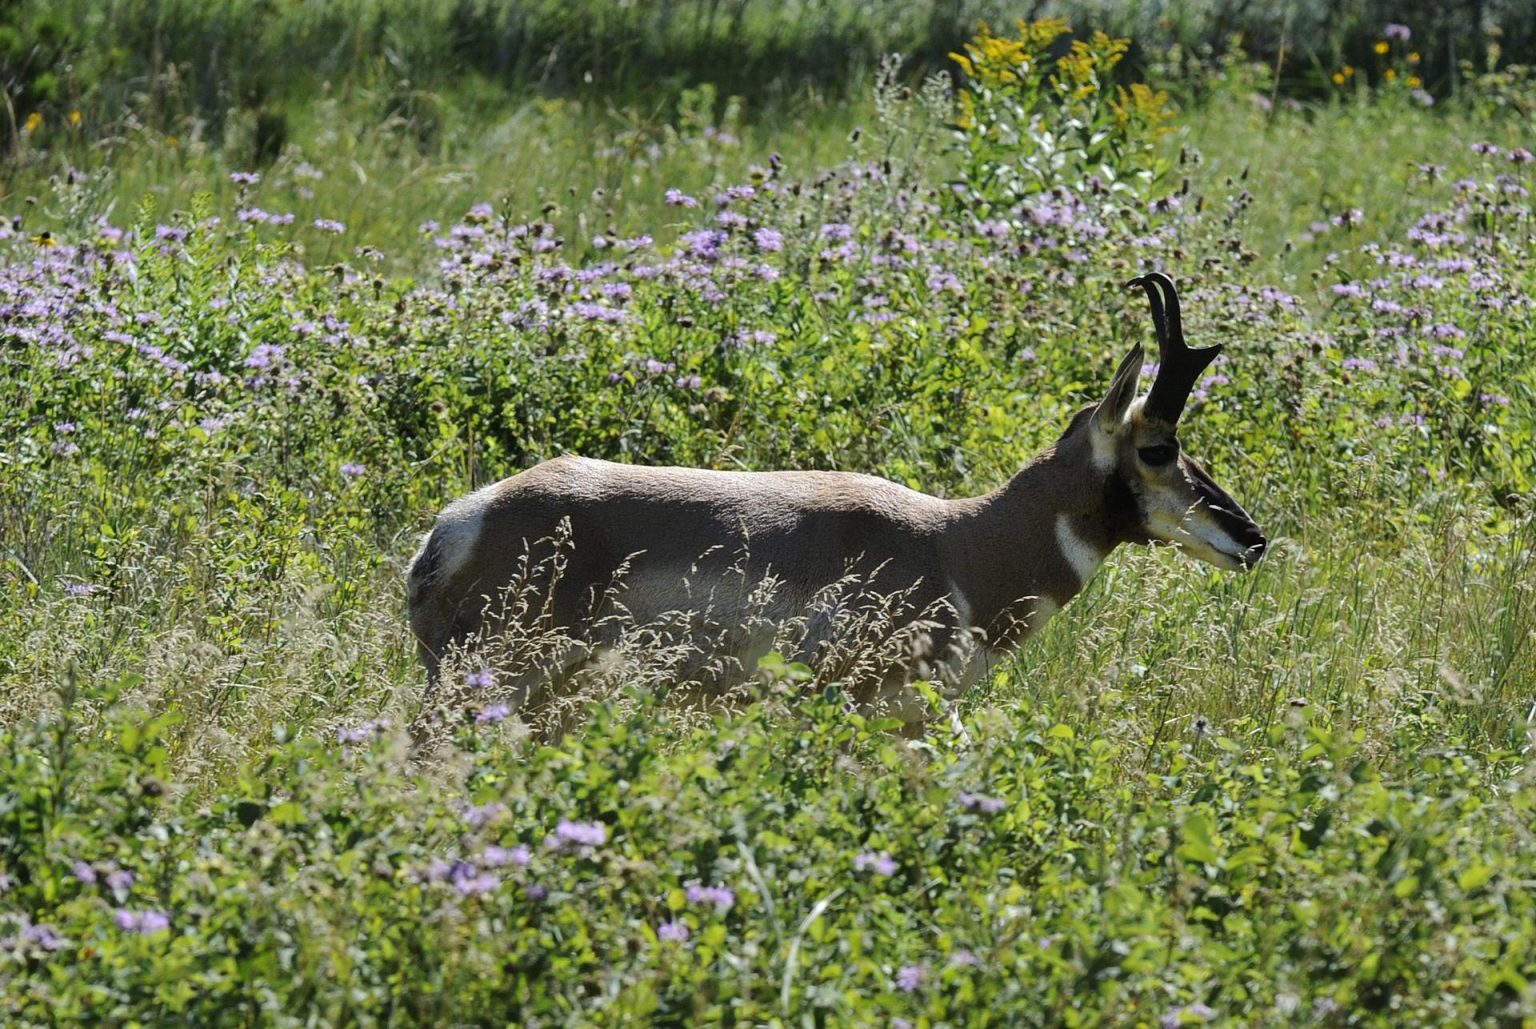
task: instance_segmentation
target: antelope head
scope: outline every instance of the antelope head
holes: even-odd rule
[[[1138,344],[1120,365],[1107,395],[1094,412],[1094,457],[1101,470],[1109,473],[1110,488],[1119,493],[1117,507],[1124,512],[1119,535],[1125,542],[1173,544],[1200,559],[1225,570],[1248,570],[1261,558],[1268,542],[1256,522],[1182,448],[1176,430],[1188,397],[1206,368],[1222,350],[1221,344],[1195,350],[1185,343],[1177,294],[1171,280],[1159,273],[1149,273],[1126,284],[1146,290],[1161,355],[1154,383],[1144,402],[1133,403],[1143,360],[1143,348]]]

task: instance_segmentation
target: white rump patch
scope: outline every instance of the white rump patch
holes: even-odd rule
[[[494,483],[453,502],[441,512],[432,533],[437,539],[438,562],[433,571],[436,578],[446,579],[454,577],[469,559],[480,534],[486,510],[494,494]]]
[[[1057,515],[1056,526],[1056,539],[1062,554],[1078,577],[1079,586],[1085,585],[1094,574],[1106,555],[1096,549],[1075,531],[1067,514],[1062,513]]]

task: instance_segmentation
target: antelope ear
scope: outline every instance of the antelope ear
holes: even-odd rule
[[[1107,393],[1096,409],[1094,419],[1097,426],[1105,432],[1115,433],[1122,422],[1126,412],[1135,396],[1144,358],[1143,346],[1137,344],[1126,356],[1119,365]]]

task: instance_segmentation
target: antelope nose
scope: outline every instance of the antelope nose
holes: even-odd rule
[[[1267,549],[1268,541],[1261,531],[1254,525],[1249,533],[1245,533],[1241,541],[1245,548],[1242,558],[1245,568],[1252,568],[1263,556]]]

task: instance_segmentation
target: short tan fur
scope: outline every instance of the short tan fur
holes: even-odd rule
[[[554,627],[589,640],[563,674],[571,674],[602,647],[604,606],[617,602],[640,625],[706,605],[723,622],[765,600],[757,584],[770,576],[777,584],[756,619],[771,626],[800,616],[833,585],[853,576],[868,592],[905,593],[906,609],[923,622],[922,644],[875,682],[849,683],[861,703],[885,702],[906,719],[924,713],[893,687],[921,676],[959,689],[974,679],[992,656],[1020,644],[1082,589],[1102,560],[1120,543],[1170,542],[1224,569],[1247,569],[1262,555],[1266,541],[1252,518],[1179,449],[1175,426],[1190,388],[1217,348],[1195,351],[1184,346],[1173,284],[1155,273],[1132,282],[1148,292],[1161,349],[1160,375],[1147,399],[1134,399],[1144,354],[1138,345],[1122,361],[1102,402],[1079,411],[1060,439],[999,489],[977,498],[943,500],[870,475],[818,471],[740,472],[624,465],[572,456],[557,457],[456,501],[441,513],[408,570],[409,619],[430,679],[428,710],[443,656],[494,631],[495,597],[515,581],[550,594],[543,615]],[[724,642],[731,666],[749,673],[773,642],[772,634],[744,629]],[[542,683],[524,683],[518,701],[527,704],[560,687],[563,675],[544,671]],[[798,657],[809,659],[832,626],[813,627]],[[563,539],[561,572],[537,557]]]

